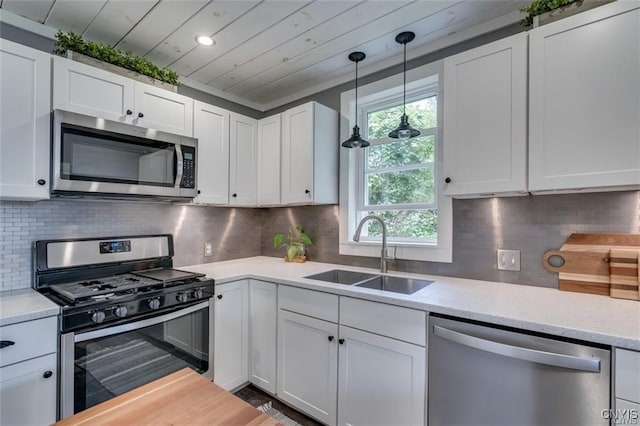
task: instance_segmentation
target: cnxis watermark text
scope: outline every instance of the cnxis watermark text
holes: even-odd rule
[[[640,414],[638,409],[633,408],[631,409],[604,409],[601,411],[601,415],[604,419],[608,420],[612,420],[614,424],[619,425],[640,425]]]

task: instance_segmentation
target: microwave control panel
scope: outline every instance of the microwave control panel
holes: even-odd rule
[[[183,165],[183,176],[180,185],[181,188],[195,188],[195,147],[187,146],[182,145]]]

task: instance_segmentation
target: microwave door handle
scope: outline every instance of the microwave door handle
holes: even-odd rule
[[[175,177],[175,181],[174,188],[180,188],[181,183],[183,176],[183,155],[181,145],[177,144],[175,146],[175,174],[174,172]]]
[[[489,352],[503,356],[527,361],[561,368],[598,373],[600,372],[600,360],[573,356],[556,353],[537,350],[505,344],[484,339],[458,332],[434,324],[433,329],[434,335],[459,344],[483,351]]]

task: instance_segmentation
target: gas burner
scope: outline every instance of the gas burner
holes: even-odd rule
[[[86,286],[93,286],[101,284],[102,282],[97,280],[93,280],[91,281],[85,281],[78,283],[79,285]]]
[[[101,291],[111,289],[116,289],[117,287],[111,284],[98,284],[92,289],[95,291]]]

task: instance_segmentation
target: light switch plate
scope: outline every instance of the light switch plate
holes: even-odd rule
[[[212,256],[213,254],[212,247],[212,243],[210,242],[205,242],[204,245],[204,255],[205,257]]]
[[[498,270],[520,271],[520,250],[497,250],[497,262]]]

